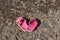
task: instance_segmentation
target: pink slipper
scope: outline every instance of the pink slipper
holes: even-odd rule
[[[27,31],[28,26],[26,21],[27,20],[22,17],[18,17],[16,20],[17,25],[25,32]]]
[[[36,27],[37,27],[38,23],[36,19],[37,18],[31,18],[29,22],[28,32],[29,30],[29,32],[33,32]]]

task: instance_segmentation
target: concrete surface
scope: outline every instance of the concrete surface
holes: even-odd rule
[[[0,0],[0,40],[60,40],[60,0]],[[36,17],[37,19],[41,20],[41,23],[34,32],[30,33],[28,32],[24,32],[20,29],[19,28],[16,24],[15,21],[16,18],[20,16],[22,16],[28,18],[28,19],[32,17]]]

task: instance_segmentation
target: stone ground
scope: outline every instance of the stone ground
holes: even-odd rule
[[[0,0],[0,40],[60,40],[60,0]],[[29,19],[29,18],[34,17],[35,17],[40,20],[41,20],[41,23],[34,32],[30,33],[31,32],[24,32],[20,29],[19,28],[16,24],[15,21],[16,18],[20,16],[22,16]]]

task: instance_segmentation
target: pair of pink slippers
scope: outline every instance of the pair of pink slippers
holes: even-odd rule
[[[29,22],[28,23],[27,25],[27,20],[26,19],[22,17],[18,17],[16,20],[16,22],[20,29],[21,28],[24,32],[28,31],[29,32],[33,32],[36,27],[37,27],[38,23],[36,19],[37,18],[31,18]]]

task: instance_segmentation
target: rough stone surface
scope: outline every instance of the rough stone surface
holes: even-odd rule
[[[0,0],[0,40],[60,40],[60,0]],[[24,32],[20,29],[19,28],[16,24],[15,21],[16,18],[18,17],[21,16],[25,17],[29,19],[29,18],[34,17],[39,18],[37,19],[41,20],[41,23],[34,32],[30,33],[28,32]]]

